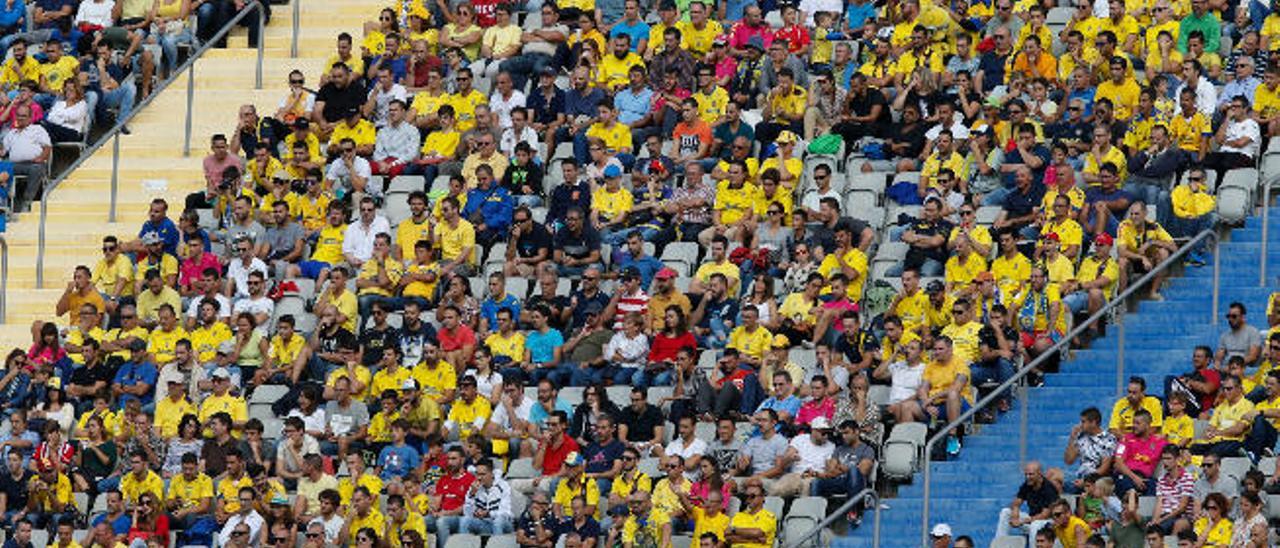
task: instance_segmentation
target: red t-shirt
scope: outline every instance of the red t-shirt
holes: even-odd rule
[[[649,357],[649,362],[660,362],[666,360],[675,360],[679,349],[686,347],[697,348],[697,343],[695,337],[689,332],[686,331],[681,335],[674,337],[668,336],[665,332],[661,332],[654,336]]]
[[[471,0],[471,4],[475,10],[476,18],[476,24],[484,29],[493,26],[496,22],[496,9],[499,3],[498,0]]]
[[[467,345],[476,345],[476,338],[474,332],[471,328],[461,323],[455,330],[451,331],[442,328],[437,332],[441,350],[446,352],[460,349]]]
[[[710,143],[712,139],[712,134],[710,126],[700,118],[690,124],[682,121],[674,127],[673,138],[677,144],[677,155],[683,155],[696,154],[699,150],[702,143]]]
[[[1212,409],[1217,398],[1218,390],[1220,383],[1220,375],[1218,371],[1212,367],[1206,367],[1198,371],[1203,381],[1213,387],[1207,393],[1199,395],[1200,403],[1199,401],[1201,411]]]
[[[810,36],[808,31],[804,28],[798,25],[784,27],[774,33],[774,40],[783,40],[787,41],[789,53],[797,53],[810,43]]]
[[[569,453],[579,450],[578,443],[566,434],[562,434],[562,442],[559,447],[552,446],[547,448],[544,458],[542,469],[544,475],[549,476],[559,473],[565,460]]]
[[[440,497],[442,509],[448,511],[454,510],[462,507],[467,492],[475,479],[474,475],[464,471],[461,475],[456,477],[446,474],[436,482],[436,495]]]

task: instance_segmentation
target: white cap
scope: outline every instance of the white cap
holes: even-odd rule
[[[932,537],[946,537],[952,535],[952,531],[949,525],[945,523],[937,523],[932,529],[930,533]]]
[[[811,429],[819,429],[823,430],[830,429],[831,425],[829,421],[826,417],[822,416],[818,416],[811,421],[810,426]]]

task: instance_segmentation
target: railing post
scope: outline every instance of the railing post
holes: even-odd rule
[[[258,29],[257,59],[256,70],[256,89],[260,91],[263,87],[263,71],[264,49],[266,38],[266,14],[264,4],[265,0],[261,0],[257,5]]]
[[[1213,249],[1213,275],[1211,316],[1210,325],[1213,329],[1217,327],[1220,293],[1220,242],[1215,238]]]
[[[1125,394],[1124,360],[1125,350],[1125,323],[1122,318],[1117,324],[1118,347],[1116,355],[1116,376],[1115,383],[1117,398],[1121,394]]]
[[[1261,246],[1260,255],[1259,280],[1259,287],[1265,287],[1266,283],[1268,260],[1267,261],[1269,221],[1270,196],[1271,182],[1264,180],[1262,216]]]
[[[924,449],[923,464],[923,481],[921,519],[920,540],[920,546],[929,546],[928,537],[930,514],[931,478],[931,459],[933,443],[937,439],[931,439],[926,442]]]
[[[5,321],[7,306],[7,285],[9,257],[9,246],[6,239],[0,236],[0,324]]]
[[[300,4],[301,0],[292,0],[292,28],[291,51],[291,58],[298,58],[298,41],[300,25]]]
[[[1027,386],[1024,384],[1018,387],[1018,396],[1020,403],[1020,424],[1019,429],[1020,433],[1019,456],[1020,467],[1027,462],[1028,428],[1028,419],[1029,407]]]
[[[192,130],[193,107],[194,93],[194,75],[195,63],[190,63],[188,70],[185,127],[185,132],[183,152],[183,157],[190,157],[190,150]]]
[[[49,190],[47,186],[43,191],[40,202],[40,215],[38,231],[38,244],[36,266],[36,285],[37,289],[43,289],[43,274],[44,258],[46,247],[46,243],[47,202],[49,194]]]
[[[110,205],[108,221],[113,224],[116,220],[117,203],[118,193],[118,174],[120,150],[120,133],[116,132],[113,138],[112,173],[111,177],[110,200]]]

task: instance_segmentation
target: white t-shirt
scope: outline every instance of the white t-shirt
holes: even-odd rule
[[[1253,118],[1246,118],[1238,122],[1232,121],[1228,122],[1224,143],[1220,147],[1220,151],[1241,153],[1252,158],[1257,156],[1260,146],[1261,139],[1259,126]],[[1248,138],[1249,142],[1244,147],[1235,147],[1225,144],[1243,137]]]
[[[231,261],[228,265],[227,277],[233,282],[236,297],[248,297],[248,277],[249,273],[255,271],[259,272],[263,275],[264,279],[269,277],[267,266],[261,259],[254,257],[248,266],[244,265],[242,260],[238,259]],[[227,310],[232,310],[229,306]]]
[[[345,163],[338,159],[329,164],[326,174],[326,178],[336,183],[340,186],[347,190],[352,190],[351,175],[347,168]],[[358,176],[363,177],[367,182],[371,174],[371,167],[368,161],[362,157],[358,156],[354,160],[354,170]],[[364,193],[374,196],[380,196],[382,189],[374,185],[367,185]]]
[[[388,112],[389,106],[392,100],[406,101],[407,93],[406,89],[400,84],[393,84],[390,90],[385,90],[379,85],[375,85],[369,93],[369,97],[373,99],[375,104],[375,110],[373,114],[373,120],[375,127],[380,128],[388,124]]]
[[[495,90],[492,94],[489,103],[489,108],[493,113],[498,115],[499,125],[502,129],[510,128],[512,124],[510,115],[512,110],[517,107],[524,107],[526,104],[526,96],[521,90],[513,90],[509,98],[504,99],[500,91]]]
[[[891,386],[889,398],[889,403],[896,403],[913,398],[921,384],[925,367],[923,362],[911,368],[906,362],[901,361],[889,365],[889,370],[891,374]]]
[[[44,147],[50,147],[52,143],[48,134],[42,126],[32,124],[21,130],[15,129],[9,129],[5,134],[3,140],[3,146],[8,155],[8,159],[13,162],[27,162],[34,161],[43,151]]]
[[[305,431],[324,431],[327,423],[327,415],[325,409],[321,407],[317,407],[310,415],[304,415],[300,409],[294,408],[286,417],[297,417],[303,420]]]
[[[218,318],[229,318],[232,312],[233,307],[230,299],[221,293],[219,293],[213,298],[219,305],[217,315]],[[204,294],[191,299],[186,314],[188,318],[195,319],[199,317],[199,308],[202,301],[207,298]]]
[[[232,310],[233,314],[237,316],[245,311],[255,315],[262,314],[271,315],[274,309],[274,301],[264,295],[256,299],[249,297],[238,300],[234,305]]]
[[[494,406],[491,421],[504,430],[512,430],[512,425],[511,417],[508,414],[505,406],[499,403]],[[528,421],[534,405],[534,401],[528,398],[522,398],[521,403],[515,407],[514,413],[518,419]]]
[[[692,457],[696,456],[700,457],[706,454],[708,446],[706,442],[700,438],[696,438],[687,446],[681,438],[677,437],[667,444],[664,449],[665,455],[678,455],[685,460],[686,468],[684,474],[686,478],[691,481],[698,481],[700,474],[698,468],[690,468],[687,461]]]
[[[829,441],[820,446],[813,443],[810,435],[798,435],[790,441],[790,446],[796,449],[800,460],[793,463],[790,472],[795,473],[802,473],[808,471],[819,472],[825,470],[827,460],[831,457],[834,451],[834,444]]]
[[[114,7],[114,0],[107,0],[100,2],[95,2],[91,0],[87,0],[79,4],[78,10],[74,22],[77,26],[81,23],[87,23],[104,27],[108,27],[112,26],[112,19],[111,14]]]

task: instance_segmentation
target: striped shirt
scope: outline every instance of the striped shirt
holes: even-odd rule
[[[1175,478],[1173,472],[1167,473],[1158,480],[1156,487],[1156,493],[1162,504],[1160,510],[1162,515],[1166,515],[1176,509],[1182,498],[1189,498],[1194,496],[1195,479],[1191,473],[1184,469]]]
[[[629,295],[620,295],[615,311],[615,315],[613,327],[614,330],[621,330],[625,319],[630,313],[638,313],[642,318],[648,315],[648,305],[650,298],[641,288],[636,293]]]
[[[495,478],[492,486],[486,488],[478,482],[474,483],[464,502],[463,515],[467,517],[473,517],[476,511],[481,510],[488,512],[488,519],[497,519],[503,517],[507,519],[512,519],[511,497],[511,491],[508,485],[504,480]]]

